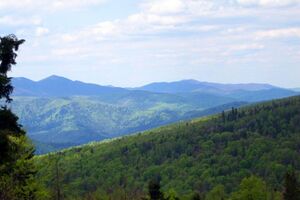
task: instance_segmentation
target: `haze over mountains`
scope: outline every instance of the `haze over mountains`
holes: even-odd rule
[[[79,81],[73,81],[69,79],[54,75],[39,81],[33,81],[29,79],[25,78],[13,78],[13,84],[15,87],[14,95],[23,96],[61,96],[84,95],[98,95],[110,93],[125,93],[129,91],[128,89],[118,87],[108,86],[102,86],[95,84],[86,83]],[[236,92],[249,91],[253,92],[263,90],[279,90],[284,91],[285,89],[270,85],[271,84],[259,84],[255,83],[243,84],[224,84],[216,83],[202,82],[195,80],[181,80],[183,81],[169,82],[162,82],[152,83],[141,87],[131,88],[129,90],[138,90],[161,93],[167,93],[174,94],[178,93],[199,92],[217,94],[228,94]]]
[[[181,80],[183,81],[171,82],[163,82],[153,83],[137,88],[142,90],[154,92],[171,93],[197,92],[216,93],[229,93],[235,91],[242,90],[253,91],[264,90],[273,89],[277,87],[267,84],[258,84],[254,83],[244,84],[222,84],[218,83],[200,82],[196,80]]]
[[[249,103],[297,95],[298,93],[294,91],[265,84],[224,84],[201,82],[193,80],[186,80],[168,83],[154,83],[141,87],[128,89],[115,87],[84,83],[79,81],[74,81],[58,76],[52,76],[40,81],[34,81],[24,78],[13,78],[13,84],[15,88],[14,95],[14,101],[12,107],[20,118],[20,122],[37,145],[38,154],[62,148],[115,137],[141,131],[182,120],[190,119],[196,117],[217,113],[232,107],[237,107]]]
[[[300,88],[294,88],[291,90],[298,92],[300,92]]]

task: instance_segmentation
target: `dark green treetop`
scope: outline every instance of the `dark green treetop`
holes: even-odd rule
[[[22,39],[20,40],[14,35],[9,35],[4,37],[0,37],[0,62],[1,60],[0,67],[0,99],[5,98],[8,103],[12,101],[10,97],[11,94],[13,90],[13,86],[11,84],[11,78],[7,77],[7,72],[11,70],[12,65],[16,65],[16,59],[17,55],[16,51],[18,51],[20,45],[26,41]]]

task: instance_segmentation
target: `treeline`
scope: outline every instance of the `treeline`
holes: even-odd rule
[[[142,192],[132,191],[127,191],[122,188],[116,188],[110,193],[105,193],[101,190],[89,193],[86,196],[77,198],[75,199],[90,200],[158,200],[300,200],[300,185],[297,179],[296,175],[294,171],[289,171],[291,172],[286,173],[282,191],[278,191],[268,186],[264,180],[258,177],[254,176],[247,177],[242,180],[240,184],[233,193],[227,194],[223,185],[217,185],[208,192],[206,193],[195,192],[187,195],[181,196],[173,189],[163,192],[161,188],[160,180],[151,180],[148,185],[148,190],[147,194]],[[56,185],[55,190],[54,196],[50,197],[44,196],[40,196],[40,198],[61,200],[59,199],[65,199],[63,194],[59,185]]]
[[[13,91],[13,87],[11,83],[11,79],[7,74],[11,69],[12,66],[16,64],[16,60],[18,48],[25,40],[19,40],[15,35],[8,35],[10,36],[0,37],[0,116],[0,200],[31,200],[38,199],[39,193],[41,191],[35,180],[36,169],[32,159],[34,155],[34,148],[26,136],[26,134],[22,127],[18,122],[18,117],[8,108],[12,100],[11,95]]]
[[[148,194],[146,197],[142,197],[142,199],[147,200],[178,200],[182,199],[189,200],[226,200],[224,199],[233,200],[300,200],[300,187],[295,175],[293,171],[287,173],[285,177],[284,188],[282,192],[274,190],[268,187],[266,183],[260,178],[255,176],[251,176],[243,179],[235,192],[230,195],[226,195],[225,189],[223,185],[218,185],[214,187],[211,191],[206,194],[195,193],[190,195],[190,197],[185,197],[181,198],[177,195],[176,191],[172,190],[172,189],[165,193],[162,192],[160,182],[152,180],[148,186]],[[127,199],[124,197],[120,199]]]
[[[209,195],[212,191],[222,189],[227,199],[244,186],[239,186],[244,178],[254,176],[259,178],[269,191],[268,195],[281,195],[284,190],[284,176],[289,171],[294,171],[299,179],[300,161],[299,153],[300,135],[300,96],[259,104],[241,109],[233,109],[214,116],[175,124],[132,136],[116,139],[112,141],[92,144],[70,149],[60,152],[37,157],[36,162],[39,167],[38,178],[41,184],[47,188],[49,197],[55,197],[58,187],[62,199],[100,199],[106,197],[112,199],[121,199],[125,196],[129,199],[139,199],[146,195],[149,181],[153,179],[159,179],[164,193],[176,193],[180,199],[188,199],[196,193]]]

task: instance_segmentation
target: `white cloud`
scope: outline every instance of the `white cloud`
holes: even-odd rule
[[[11,16],[2,16],[4,17],[0,17],[0,24],[8,26],[18,26],[35,25],[40,25],[42,22],[42,20],[38,17],[23,18]]]
[[[80,47],[71,47],[73,48],[69,47],[71,48],[64,48],[56,49],[51,52],[53,55],[60,56],[72,56],[77,55],[75,56],[81,55],[86,53],[88,49]]]
[[[204,32],[213,30],[217,30],[216,25],[207,24],[199,25],[186,25],[199,17],[199,15],[207,15],[212,13],[212,11],[220,8],[215,4],[208,0],[148,0],[141,4],[141,11],[130,15],[125,19],[103,22],[93,25],[82,30],[81,31],[63,35],[62,37],[63,41],[73,42],[81,38],[87,38],[99,40],[105,40],[117,36],[141,35],[148,34],[157,34],[166,31],[177,31],[181,28],[181,31],[193,31]]]
[[[275,29],[262,31],[258,31],[255,35],[255,38],[257,39],[261,39],[270,38],[268,39],[277,38],[294,37],[300,37],[300,26],[299,28],[297,27],[298,28],[293,28]]]
[[[144,9],[150,12],[150,13],[161,14],[165,14],[178,13],[184,11],[185,7],[185,5],[184,1],[180,0],[153,0],[148,2],[143,5]]]
[[[182,23],[187,21],[187,19],[183,16],[165,16],[152,14],[144,13],[138,13],[140,14],[136,14],[129,16],[128,21],[129,23],[139,25],[137,24],[143,25],[141,24],[148,25],[174,25]]]
[[[80,8],[88,6],[98,5],[103,3],[107,1],[105,0],[20,0],[0,0],[0,10],[16,9],[21,10],[31,9],[36,10],[54,10],[65,9],[76,8]]]
[[[49,33],[49,29],[42,27],[37,27],[35,31],[36,36],[39,37],[40,37]]]
[[[224,15],[231,14],[225,11],[223,6],[230,5],[225,1],[224,0],[222,4],[217,1],[207,0],[148,0],[144,3],[142,7],[144,13],[156,14],[157,15],[165,15],[176,14],[198,16],[202,16],[214,14],[215,15]],[[216,12],[219,11],[221,12]]]
[[[116,21],[107,21],[99,23],[93,26],[88,27],[83,30],[80,31],[72,34],[65,34],[61,36],[62,41],[67,42],[74,42],[77,40],[87,40],[85,39],[92,40],[99,40],[97,41],[103,40],[108,37],[110,37],[118,35],[119,31],[118,23],[117,19]]]
[[[240,51],[255,50],[260,50],[264,48],[265,46],[261,44],[255,43],[251,44],[249,44],[235,45],[231,46],[229,49],[233,51]]]
[[[300,4],[300,0],[237,0],[237,4],[238,3],[242,5],[249,6],[268,6],[268,7],[287,6],[291,5]]]

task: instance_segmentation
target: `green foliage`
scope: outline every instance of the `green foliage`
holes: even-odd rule
[[[207,194],[206,199],[207,200],[225,200],[226,195],[224,186],[222,185],[218,185],[216,186]]]
[[[242,181],[238,189],[239,190],[231,194],[230,200],[280,200],[282,195],[278,192],[269,189],[264,181],[260,178],[254,176],[250,176],[252,177],[244,178]]]
[[[33,147],[26,137],[21,125],[18,124],[18,117],[9,110],[6,106],[2,106],[0,110],[0,200],[31,200],[38,199],[36,195],[37,187],[34,176],[36,171],[32,160],[34,149]],[[9,97],[13,90],[10,80],[7,76],[7,72],[11,69],[11,66],[16,64],[15,60],[17,55],[16,52],[24,40],[18,40],[13,34],[5,37],[0,37],[0,62],[1,60],[0,69],[0,99],[4,98],[8,104],[13,100]]]
[[[13,101],[10,97],[11,92],[12,94],[13,88],[11,84],[11,78],[7,78],[7,72],[11,70],[12,65],[13,65],[17,64],[15,60],[17,56],[16,52],[21,44],[25,42],[25,40],[18,40],[17,36],[12,35],[8,35],[10,36],[0,37],[0,89],[0,99],[5,98],[7,103]]]
[[[237,106],[242,104],[234,103],[212,109],[204,110],[206,107],[204,100],[193,102],[196,100],[163,94],[149,94],[140,93],[133,95],[123,95],[119,97],[105,97],[105,95],[101,97],[85,97],[49,98],[27,97],[14,97],[13,108],[20,118],[20,122],[24,125],[30,136],[34,141],[37,148],[37,153],[39,154],[55,150],[86,143],[93,141],[97,141],[123,135],[145,130],[196,116],[201,116],[219,112],[236,104]],[[217,105],[229,101],[226,99],[217,99],[217,98],[210,105]]]
[[[14,152],[10,151],[14,159],[4,163],[1,167],[1,174],[3,174],[5,180],[5,177],[9,176],[8,182],[6,183],[10,188],[13,192],[13,196],[10,197],[10,199],[34,199],[36,198],[35,194],[36,188],[34,176],[36,172],[32,159],[33,155],[33,147],[24,135],[20,137],[10,137],[10,145],[14,148]],[[6,194],[5,190],[1,190]]]
[[[233,193],[231,197],[231,200],[267,200],[268,194],[268,192],[266,184],[263,180],[254,176],[252,176],[248,178],[244,178],[241,183],[238,191]]]
[[[163,197],[167,200],[179,200],[177,192],[173,189],[169,189],[171,190],[167,191],[165,195],[164,196],[166,197]]]
[[[105,142],[95,143],[37,157],[35,159],[40,169],[38,174],[41,185],[45,185],[50,191],[54,191],[55,163],[59,159],[60,183],[65,199],[82,198],[89,194],[99,193],[100,188],[103,194],[110,196],[115,195],[115,188],[120,188],[133,198],[147,195],[147,186],[150,180],[159,178],[161,185],[161,190],[165,195],[172,189],[177,192],[179,199],[191,199],[193,194],[199,193],[201,198],[205,192],[208,198],[213,198],[218,194],[223,195],[222,191],[225,191],[227,197],[234,192],[232,198],[252,191],[261,199],[274,197],[279,195],[274,190],[283,191],[284,175],[290,167],[299,175],[300,169],[299,145],[300,141],[300,96],[281,100],[268,102],[233,111],[224,112],[225,121],[221,114],[213,116],[175,124],[148,131],[137,135],[120,138]],[[239,183],[246,177],[240,187]],[[217,185],[224,185],[223,189]],[[260,178],[250,176],[254,175]]]

